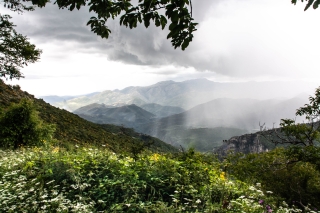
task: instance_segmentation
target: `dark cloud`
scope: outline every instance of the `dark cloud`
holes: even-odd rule
[[[23,14],[22,16],[15,16],[15,20],[20,31],[38,42],[48,43],[53,42],[56,44],[68,42],[72,42],[73,46],[77,51],[89,53],[98,53],[104,56],[110,60],[119,61],[126,64],[147,65],[151,66],[172,65],[186,67],[193,67],[199,71],[210,71],[230,76],[263,76],[269,73],[276,74],[280,69],[282,73],[287,74],[287,70],[295,71],[300,70],[295,66],[288,66],[284,67],[282,63],[286,62],[287,58],[284,54],[279,56],[278,52],[282,50],[276,48],[272,49],[271,45],[265,43],[265,38],[278,36],[266,31],[266,37],[254,40],[254,35],[237,31],[239,25],[244,27],[249,26],[255,31],[254,19],[265,18],[258,14],[257,17],[248,17],[249,23],[233,23],[233,25],[221,26],[216,21],[214,26],[204,26],[205,21],[211,17],[219,17],[224,11],[220,7],[222,3],[249,2],[253,2],[249,0],[233,1],[210,0],[212,1],[193,0],[193,14],[195,21],[199,23],[198,31],[194,33],[195,39],[186,50],[174,49],[171,45],[170,40],[165,39],[168,33],[168,29],[162,30],[152,25],[147,29],[143,26],[139,26],[135,29],[129,29],[119,25],[119,20],[111,20],[108,24],[112,32],[109,39],[102,39],[95,35],[86,24],[90,17],[94,15],[89,13],[87,8],[83,8],[79,11],[59,10],[56,5],[49,5],[45,8]],[[279,40],[279,46],[287,42],[284,40]],[[233,44],[224,43],[229,41],[233,42]],[[243,17],[247,16],[244,10]],[[206,35],[209,39],[203,39]],[[268,28],[272,31],[272,26]],[[219,31],[225,31],[223,34]]]
[[[110,20],[108,24],[112,32],[111,36],[108,40],[100,38],[90,31],[90,27],[85,25],[93,14],[89,14],[88,8],[83,8],[79,11],[75,10],[70,12],[66,9],[58,9],[56,5],[52,4],[48,4],[45,8],[37,8],[36,11],[26,13],[21,16],[15,16],[14,20],[18,27],[20,32],[27,35],[38,42],[46,43],[55,42],[62,45],[66,42],[74,42],[74,47],[84,52],[91,52],[103,54],[110,60],[120,61],[127,64],[146,65],[166,65],[171,64],[188,67],[191,66],[201,70],[208,69],[207,63],[196,60],[192,56],[193,52],[198,48],[192,43],[186,52],[179,49],[173,49],[169,40],[165,39],[169,30],[162,30],[152,25],[147,29],[143,26],[139,26],[135,29],[129,29],[119,25],[119,20]],[[196,20],[201,21],[209,8],[215,1],[206,2],[200,1],[193,1],[193,14]]]

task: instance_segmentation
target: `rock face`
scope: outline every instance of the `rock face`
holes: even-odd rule
[[[224,156],[231,152],[235,153],[239,153],[240,152],[245,154],[252,153],[268,152],[269,150],[275,148],[275,145],[263,138],[259,132],[258,133],[241,135],[242,136],[235,136],[231,138],[228,140],[224,140],[224,144],[216,150],[214,151],[220,156]]]

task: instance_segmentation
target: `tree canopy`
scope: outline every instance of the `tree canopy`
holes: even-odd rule
[[[15,25],[8,20],[11,18],[9,15],[0,15],[0,77],[9,78],[10,79],[23,77],[21,72],[18,70],[22,67],[35,62],[40,59],[41,50],[36,49],[35,45],[31,44],[26,37],[16,32],[14,28]]]
[[[139,23],[143,23],[146,28],[150,27],[150,22],[153,21],[157,27],[165,28],[170,19],[169,30],[167,37],[171,42],[174,48],[181,47],[182,51],[186,49],[193,38],[193,33],[196,29],[197,24],[192,17],[192,5],[191,0],[141,0],[137,1],[125,0],[108,0],[104,1],[100,0],[58,0],[54,2],[60,9],[67,9],[71,11],[75,9],[79,9],[86,6],[89,8],[89,12],[93,12],[97,14],[89,19],[86,25],[90,25],[92,31],[103,38],[108,38],[111,32],[107,25],[107,22],[110,18],[113,19],[120,15],[120,24],[130,28],[131,29],[137,27]],[[45,7],[49,0],[4,0],[5,6],[14,11],[21,12],[25,10],[33,10],[33,6],[28,6],[27,3],[30,2],[35,6],[41,7]]]

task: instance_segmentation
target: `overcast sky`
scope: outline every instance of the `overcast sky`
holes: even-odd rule
[[[198,30],[194,34],[194,40],[186,50],[174,49],[166,38],[167,32],[152,26],[146,29],[142,26],[132,30],[120,26],[118,21],[110,21],[109,26],[112,31],[111,37],[107,40],[100,38],[91,32],[86,23],[93,14],[89,14],[87,7],[77,11],[59,10],[56,5],[50,5],[32,12],[27,12],[22,15],[11,14],[19,32],[29,37],[31,42],[44,51],[40,61],[21,70],[26,78],[11,83],[21,85],[22,89],[36,95],[76,95],[111,89],[121,89],[128,86],[146,86],[165,80],[180,81],[197,78],[206,78],[210,80],[221,82],[230,81],[264,81],[277,80],[288,81],[292,80],[310,82],[310,85],[320,85],[320,62],[319,58],[320,44],[320,31],[318,25],[320,17],[320,9],[303,11],[304,5],[300,1],[295,7],[289,0],[192,0],[195,21],[199,23]],[[9,13],[5,8],[0,8],[1,13]]]

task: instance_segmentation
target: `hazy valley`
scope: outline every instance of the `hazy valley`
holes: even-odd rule
[[[305,104],[308,96],[304,94],[295,94],[291,88],[295,86],[292,82],[284,85],[274,82],[219,83],[213,82],[206,79],[197,79],[181,82],[167,81],[144,87],[128,87],[122,90],[107,91],[76,97],[41,97],[57,107],[67,109],[85,119],[96,123],[122,125],[141,133],[151,135],[177,147],[194,147],[200,151],[210,151],[222,145],[222,141],[235,136],[259,131],[262,124],[267,128],[279,127],[280,119],[287,118],[296,119],[297,122],[302,122],[303,118],[295,117],[295,110]],[[294,96],[291,98],[284,98],[285,93],[287,97]]]

